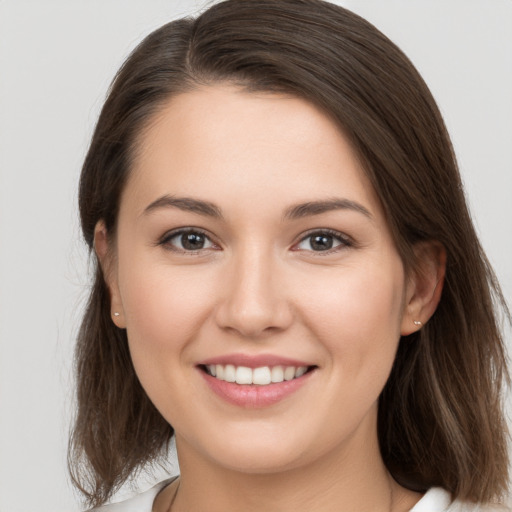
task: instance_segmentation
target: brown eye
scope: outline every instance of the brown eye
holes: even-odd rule
[[[189,229],[191,230],[183,230],[169,234],[163,239],[161,243],[171,248],[171,249],[186,252],[194,252],[211,248],[214,246],[212,242],[206,234],[199,231]]]
[[[316,231],[318,232],[311,233],[302,239],[296,247],[298,250],[319,252],[323,252],[331,250],[346,247],[351,245],[349,239],[341,233],[326,231]]]
[[[200,233],[185,233],[180,236],[180,242],[182,247],[187,250],[198,250],[204,248],[206,241],[206,236]]]
[[[334,243],[334,238],[330,235],[317,235],[310,237],[309,244],[313,250],[318,251],[327,250],[332,248]]]

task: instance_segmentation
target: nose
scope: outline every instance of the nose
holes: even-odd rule
[[[258,251],[253,249],[245,251],[232,259],[227,270],[228,276],[224,276],[223,285],[224,292],[216,311],[216,321],[218,326],[225,330],[232,331],[245,338],[257,339],[287,329],[293,321],[293,312],[287,293],[279,263],[267,253],[271,251]]]

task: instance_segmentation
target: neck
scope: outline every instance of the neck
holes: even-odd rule
[[[222,467],[197,452],[183,439],[177,436],[177,446],[181,472],[179,484],[161,497],[162,508],[154,508],[159,511],[168,511],[172,500],[172,512],[183,512],[191,510],[206,510],[213,512],[243,510],[249,512],[272,511],[287,512],[338,512],[342,511],[359,512],[400,512],[409,510],[418,500],[420,496],[399,486],[390,476],[383,463],[375,434],[369,443],[367,435],[356,435],[342,446],[338,446],[310,463],[287,469],[265,473],[242,472]]]

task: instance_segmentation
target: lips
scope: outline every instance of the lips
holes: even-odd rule
[[[199,362],[198,366],[221,365],[226,365],[230,364],[236,366],[243,366],[251,368],[255,368],[267,366],[271,367],[278,366],[292,366],[297,367],[304,366],[308,367],[314,365],[310,362],[269,354],[250,355],[246,354],[235,353],[217,357],[210,358]]]
[[[304,385],[317,367],[306,362],[269,355],[250,356],[238,354],[229,356],[211,359],[201,362],[198,367],[209,388],[225,401],[238,406],[249,408],[259,408],[272,405],[291,395]]]

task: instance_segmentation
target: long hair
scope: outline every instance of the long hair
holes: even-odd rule
[[[319,0],[228,0],[215,5],[196,18],[174,21],[153,32],[134,50],[115,77],[100,116],[81,173],[79,204],[84,238],[92,252],[95,224],[103,219],[110,237],[114,239],[121,194],[126,182],[141,134],[153,117],[172,96],[207,84],[231,83],[249,90],[291,94],[311,102],[329,116],[350,140],[384,208],[396,246],[407,270],[414,269],[414,244],[424,240],[438,240],[447,251],[446,279],[440,304],[428,324],[418,332],[401,339],[391,375],[379,400],[378,433],[383,460],[395,479],[408,488],[421,491],[438,484],[459,498],[485,503],[504,495],[508,481],[507,432],[502,402],[507,373],[504,343],[500,329],[499,309],[511,320],[500,289],[479,242],[469,215],[451,142],[433,97],[411,62],[395,45],[367,21],[345,9]],[[117,328],[110,319],[109,293],[99,265],[77,342],[76,361],[78,409],[70,443],[69,458],[72,477],[91,505],[102,505],[133,473],[164,455],[174,431],[151,403],[137,379],[128,350],[126,332]]]

